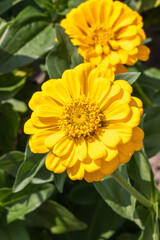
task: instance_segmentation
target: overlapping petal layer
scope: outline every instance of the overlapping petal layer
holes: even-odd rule
[[[33,112],[30,119],[25,124],[24,129],[25,133],[30,134],[29,146],[32,152],[39,153],[45,153],[49,152],[46,159],[46,168],[56,173],[60,173],[67,170],[68,176],[73,180],[79,180],[84,179],[89,182],[101,180],[106,174],[112,174],[118,167],[120,163],[125,163],[129,161],[134,152],[142,149],[142,142],[144,135],[142,130],[138,127],[143,110],[141,100],[131,96],[132,88],[125,80],[121,80],[113,81],[113,74],[108,70],[104,75],[102,69],[96,68],[90,63],[84,63],[71,70],[66,70],[62,76],[62,79],[54,80],[49,80],[42,85],[42,91],[35,93],[30,100],[29,105]]]
[[[142,17],[138,13],[134,11],[125,4],[121,2],[117,1],[109,0],[88,0],[81,4],[76,8],[72,9],[61,22],[61,26],[65,29],[65,31],[70,37],[73,45],[78,46],[78,50],[84,59],[85,62],[90,62],[97,66],[97,65],[102,64],[100,65],[108,66],[118,73],[128,71],[123,64],[130,65],[134,65],[139,59],[143,61],[148,60],[150,52],[149,48],[141,44],[146,37],[145,33],[143,29],[143,24]]]

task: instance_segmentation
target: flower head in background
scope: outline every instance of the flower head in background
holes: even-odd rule
[[[65,31],[70,37],[73,45],[78,46],[78,50],[79,54],[84,58],[84,62],[90,62],[96,66],[100,64],[111,68],[118,73],[124,72],[128,70],[122,64],[133,65],[139,60],[145,61],[148,60],[150,52],[149,48],[142,44],[142,42],[146,37],[144,30],[142,29],[143,25],[142,18],[136,11],[134,11],[125,4],[121,2],[117,1],[109,0],[89,0],[80,4],[78,7],[71,10],[61,22],[61,26],[65,29]]]
[[[45,153],[49,152],[46,159],[46,168],[56,173],[61,173],[66,170],[69,177],[73,180],[79,180],[84,179],[89,182],[101,180],[106,174],[112,174],[118,167],[120,163],[125,163],[129,161],[134,151],[139,151],[142,147],[142,142],[144,135],[142,130],[138,127],[143,110],[141,100],[131,96],[132,88],[125,80],[120,80],[114,81],[114,74],[109,71],[105,72],[89,63],[84,63],[71,70],[66,70],[63,74],[61,79],[52,79],[46,82],[42,86],[42,91],[34,93],[29,103],[30,108],[33,110],[31,117],[25,124],[24,130],[26,134],[31,134],[29,141],[29,145],[32,152],[37,153]]]

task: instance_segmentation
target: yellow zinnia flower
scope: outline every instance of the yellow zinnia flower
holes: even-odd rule
[[[125,4],[118,1],[106,0],[89,0],[80,4],[78,7],[71,10],[61,22],[61,26],[65,29],[65,31],[70,37],[73,45],[78,46],[78,51],[80,55],[84,58],[84,62],[91,62],[96,66],[100,64],[107,66],[111,68],[118,73],[124,72],[128,70],[122,64],[133,65],[139,60],[145,61],[148,60],[150,52],[149,48],[141,44],[141,43],[146,37],[144,30],[142,29],[143,25],[142,18],[136,11],[134,11]]]
[[[112,174],[118,167],[120,163],[125,163],[129,161],[134,151],[139,151],[142,147],[142,142],[144,135],[142,130],[138,127],[143,110],[141,100],[135,97],[131,97],[132,87],[126,81],[122,80],[114,81],[114,74],[109,71],[105,73],[98,68],[94,68],[92,64],[88,63],[84,63],[72,69],[67,70],[63,73],[62,78],[57,80],[53,79],[46,82],[42,86],[42,91],[34,93],[29,103],[30,108],[33,110],[31,117],[25,124],[24,130],[26,134],[31,134],[29,141],[29,145],[32,152],[37,153],[44,153],[49,152],[46,159],[46,168],[56,173],[61,173],[67,170],[68,176],[73,180],[79,180],[84,179],[89,182],[101,180],[106,174]]]

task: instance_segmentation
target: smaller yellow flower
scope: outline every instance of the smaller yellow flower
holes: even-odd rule
[[[70,37],[73,45],[78,46],[78,51],[83,58],[84,58],[84,62],[90,62],[97,66],[101,64],[113,69],[117,73],[128,71],[123,64],[129,65],[133,65],[139,60],[145,61],[148,60],[150,52],[149,48],[141,44],[146,37],[143,27],[142,17],[136,12],[131,9],[125,4],[121,2],[117,1],[107,0],[89,0],[80,4],[78,7],[71,10],[61,22],[61,26],[65,29],[65,31]]]
[[[42,91],[34,93],[29,103],[29,105],[33,112],[30,119],[25,123],[24,132],[31,135],[29,141],[29,145],[32,152],[37,153],[45,153],[49,152],[46,159],[46,168],[56,173],[61,173],[67,170],[68,176],[73,180],[79,180],[84,179],[89,182],[101,180],[106,174],[112,174],[118,167],[120,163],[125,163],[129,161],[133,153],[141,149],[144,135],[142,130],[138,127],[140,118],[143,113],[142,103],[140,99],[131,96],[132,88],[126,81],[122,80],[114,81],[114,75],[110,70],[104,72],[102,68],[95,68],[91,63],[84,63],[71,70],[66,70],[63,74],[61,79],[52,79],[46,82],[42,86]]]

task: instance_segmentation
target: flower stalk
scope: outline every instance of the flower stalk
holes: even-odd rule
[[[120,173],[119,171],[115,171],[112,175],[115,180],[127,191],[132,195],[143,205],[148,208],[152,208],[153,209],[154,207],[154,203],[153,203],[146,198],[133,187],[128,183]]]
[[[154,107],[154,103],[151,102],[151,101],[144,92],[143,90],[137,82],[136,83],[135,81],[134,86],[143,99],[146,104],[150,107]]]

